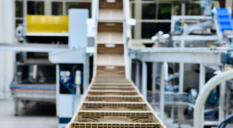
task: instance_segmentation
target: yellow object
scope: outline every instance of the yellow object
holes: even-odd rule
[[[225,70],[227,71],[231,70],[231,67],[226,67]]]
[[[76,77],[76,84],[80,84],[81,82],[80,81],[80,77]]]
[[[53,16],[35,15],[27,15],[27,33],[68,33],[68,23],[69,21],[68,16]]]
[[[213,42],[209,42],[208,41],[207,46],[214,46],[214,43]]]

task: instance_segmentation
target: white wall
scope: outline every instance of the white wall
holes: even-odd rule
[[[0,0],[0,43],[11,43],[15,42],[14,40],[15,22],[15,8],[14,4],[15,4],[14,0]],[[9,85],[10,85],[12,78],[13,80],[14,68],[14,62],[15,58],[14,56],[14,52],[10,51],[0,51],[0,99],[3,99],[9,97],[10,95],[9,91],[10,91]]]
[[[233,4],[233,0],[226,0],[225,6],[226,8],[230,8],[232,11]]]

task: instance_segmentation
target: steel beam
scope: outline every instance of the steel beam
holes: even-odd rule
[[[225,112],[225,107],[226,103],[225,105],[226,99],[225,100],[226,96],[225,98],[226,94],[226,82],[225,81],[221,83],[220,86],[220,90],[219,105],[219,119],[217,120],[221,121],[226,117]],[[222,72],[226,71],[225,70],[225,65],[223,65],[222,68]]]
[[[181,62],[179,64],[179,93],[182,94],[183,93],[183,89],[184,75],[184,64],[185,63]]]
[[[155,62],[154,61],[153,66],[152,71],[153,69],[152,74],[152,94],[155,94],[156,92],[156,74],[157,76],[156,72],[157,68],[157,63]],[[152,100],[152,103],[156,102],[155,101],[155,100],[156,99]]]
[[[226,51],[230,49],[223,49],[211,50],[208,48],[186,48],[182,49],[170,48],[155,48],[151,49],[133,49],[134,51],[131,56],[132,58],[137,59],[144,61],[151,62],[159,62],[178,63],[180,62],[185,63],[199,63],[212,64],[221,65],[221,53],[224,52],[228,52]]]
[[[199,71],[200,69],[199,80],[199,93],[200,93],[205,84],[205,74],[206,70],[205,72],[205,67],[203,63],[200,63],[200,67]],[[204,107],[202,108],[203,110],[202,111],[202,115],[200,115],[200,119],[201,117],[204,123]]]
[[[143,61],[142,64],[142,94],[145,99],[147,99],[147,66],[145,61]]]
[[[159,81],[161,81],[160,88],[160,117],[163,122],[164,119],[164,109],[165,105],[164,98],[165,95],[164,94],[165,88],[164,90],[165,86],[165,82],[164,71],[164,67],[165,63],[166,62],[162,63],[161,68],[161,78],[160,76],[161,80]]]
[[[140,90],[140,62],[138,60],[136,63],[136,75],[135,73],[136,77],[136,85],[139,90]]]
[[[53,45],[45,44],[47,45],[43,44],[44,45],[40,44],[22,44],[16,43],[10,44],[4,43],[0,43],[0,50],[13,51],[31,52],[49,52],[63,50],[67,49],[67,45]]]

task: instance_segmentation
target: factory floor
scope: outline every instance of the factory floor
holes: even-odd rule
[[[15,116],[14,106],[14,102],[12,98],[5,100],[0,100],[0,127],[3,128],[16,128],[17,125],[17,128],[58,128],[58,120],[56,116],[56,108],[55,104],[44,104],[46,103],[36,104],[34,103],[28,104],[28,108],[25,110],[23,109],[23,105],[20,105],[20,112],[19,110],[20,115],[19,116]]]
[[[23,105],[21,103],[20,107],[19,116],[15,116],[14,106],[14,102],[13,98],[10,98],[6,100],[0,100],[0,127],[7,128],[15,128],[16,125],[17,127],[18,128],[58,128],[58,120],[56,116],[56,108],[55,104],[41,103],[42,104],[29,103],[27,106],[26,110],[23,109]],[[178,128],[178,124],[173,124],[171,120],[166,119],[165,124],[168,128]],[[189,126],[184,126],[181,128],[192,128]]]
[[[13,98],[10,98],[6,100],[0,100],[0,127],[3,128],[15,128],[17,125],[17,128],[58,128],[58,120],[56,116],[56,108],[55,104],[47,103],[42,103],[38,104],[32,103],[28,104],[28,105],[25,111],[23,108],[23,106],[21,103],[20,108],[20,115],[15,117],[14,104]],[[172,120],[166,118],[164,122],[167,127],[168,128],[178,128],[178,124],[174,123],[172,123]],[[192,128],[192,126],[188,125],[183,125],[179,128]],[[232,127],[230,125],[230,127],[228,126],[230,128]]]

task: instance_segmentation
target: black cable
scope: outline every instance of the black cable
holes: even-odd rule
[[[14,74],[13,80],[11,81],[10,85],[13,85],[13,83],[17,74],[17,70]]]
[[[227,124],[231,121],[232,118],[233,120],[233,112],[232,114],[228,116],[222,121],[221,121],[217,127],[218,128],[225,128]]]
[[[225,128],[227,124],[228,123],[223,123],[222,128]]]

